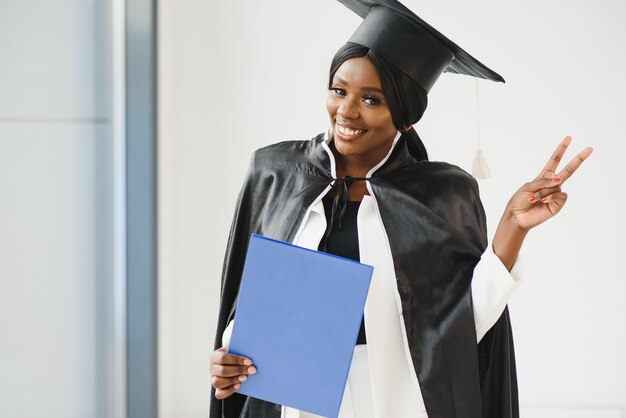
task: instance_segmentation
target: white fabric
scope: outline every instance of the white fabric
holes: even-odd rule
[[[404,322],[401,303],[396,283],[396,277],[388,239],[377,208],[375,197],[364,195],[357,218],[357,225],[359,237],[360,262],[374,266],[374,271],[365,307],[365,327],[368,343],[373,404],[376,417],[426,417],[425,408],[409,349]]]
[[[475,268],[473,274],[471,286],[474,316],[477,337],[477,341],[480,341],[501,315],[511,296],[520,284],[523,276],[523,264],[519,256],[509,272],[500,259],[494,252],[490,243]]]

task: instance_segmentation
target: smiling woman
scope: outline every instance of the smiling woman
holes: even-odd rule
[[[342,158],[337,159],[337,176],[365,177],[370,168],[383,159],[389,150],[397,132],[395,128],[385,99],[381,91],[379,78],[373,65],[365,58],[352,58],[341,65],[336,74],[329,92],[326,106],[330,117],[332,137],[331,148],[335,154],[340,154]],[[374,93],[371,89],[375,89],[381,93]],[[361,200],[355,197],[350,200]]]
[[[213,391],[211,418],[298,418],[311,417],[310,413],[237,393],[243,382],[255,378],[255,359],[227,353],[248,239],[254,233],[360,261],[375,267],[338,417],[342,418],[425,418],[429,417],[512,418],[519,417],[513,340],[507,305],[521,278],[517,255],[528,231],[558,213],[568,197],[559,188],[592,152],[588,147],[557,174],[557,166],[571,140],[565,137],[537,177],[514,191],[490,245],[488,245],[485,216],[475,179],[458,167],[446,163],[429,161],[424,146],[411,125],[419,121],[427,106],[427,93],[444,70],[500,82],[504,80],[395,0],[347,1],[342,2],[365,19],[346,45],[339,50],[331,65],[326,106],[331,127],[311,140],[282,142],[256,150],[238,202],[224,263],[218,330],[210,363]]]
[[[337,175],[341,177],[349,176],[359,178],[365,177],[367,172],[386,155],[398,131],[402,131],[402,135],[412,156],[419,161],[429,159],[424,145],[412,126],[420,120],[427,106],[427,95],[422,87],[392,64],[377,55],[369,48],[356,43],[347,43],[337,51],[331,65],[328,87],[329,91],[326,106],[330,119],[331,134],[335,137],[330,148],[344,158],[338,158]],[[357,184],[350,188],[349,200],[359,200],[365,191],[364,184]]]

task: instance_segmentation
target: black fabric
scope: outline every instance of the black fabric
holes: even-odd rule
[[[479,344],[481,389],[483,402],[483,416],[491,418],[504,417],[519,417],[518,391],[513,342],[508,307],[497,322],[483,338]],[[502,397],[492,397],[493,392],[502,392]],[[502,345],[508,346],[507,350],[500,349]]]
[[[514,355],[507,310],[477,346],[470,285],[474,269],[487,245],[486,222],[475,179],[457,167],[443,162],[417,161],[409,154],[405,140],[401,138],[389,158],[372,176],[368,182],[389,241],[411,357],[417,374],[429,418],[517,418],[518,413]],[[332,182],[331,157],[322,143],[324,135],[320,134],[311,140],[282,142],[256,151],[237,204],[224,261],[220,304],[215,349],[221,347],[221,336],[232,315],[238,291],[249,237],[253,233],[292,243],[308,208]],[[210,417],[237,418],[248,400],[242,418],[280,417],[280,408],[236,394],[221,401],[215,400],[212,389]]]
[[[327,242],[324,244],[325,252],[354,260],[360,262],[358,239],[357,216],[361,201],[347,201],[342,217],[341,228],[333,228],[330,220],[333,216],[332,212],[334,199],[330,196],[324,196],[323,202],[327,224],[327,232],[330,231]],[[323,244],[324,243],[320,243],[320,248]]]
[[[346,200],[341,222],[341,228],[333,228],[331,220],[333,216],[333,204],[335,199],[329,196],[323,197],[323,202],[327,224],[327,235],[325,235],[325,241],[319,245],[325,247],[325,252],[358,261],[360,261],[358,240],[357,217],[360,201],[350,201]],[[362,319],[356,344],[367,344],[364,324],[364,320]]]
[[[326,251],[326,247],[329,236],[333,231],[342,230],[342,221],[345,214],[348,203],[348,190],[351,185],[358,181],[364,181],[364,178],[354,178],[347,176],[344,178],[337,179],[337,195],[330,201],[332,202],[330,206],[325,212],[331,216],[327,216],[327,228],[320,244],[319,250]]]

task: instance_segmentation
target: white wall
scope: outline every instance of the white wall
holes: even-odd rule
[[[523,250],[529,278],[510,302],[516,342],[521,401],[524,417],[616,417],[626,415],[626,305],[622,303],[626,288],[618,266],[624,247],[626,201],[621,195],[622,159],[625,154],[626,84],[620,70],[626,66],[625,29],[626,3],[617,0],[500,2],[493,0],[420,2],[408,0],[421,16],[506,78],[507,85],[480,82],[480,139],[494,176],[480,184],[492,232],[509,195],[520,185],[537,174],[563,135],[574,136],[571,155],[588,145],[595,148],[594,154],[564,187],[571,197],[561,215],[530,234]],[[160,303],[160,408],[162,418],[205,416],[209,390],[208,357],[212,349],[219,292],[219,275],[233,207],[252,150],[281,139],[307,139],[328,128],[324,106],[327,71],[333,53],[345,42],[361,20],[337,2],[292,0],[230,2],[160,1],[159,113]],[[429,108],[417,128],[433,159],[446,160],[470,170],[476,142],[475,81],[467,76],[443,75],[429,96]]]
[[[112,352],[110,347],[112,286],[112,162],[110,6],[104,2],[69,0],[1,0],[0,6],[0,417],[7,418],[61,417],[65,418],[112,417]]]

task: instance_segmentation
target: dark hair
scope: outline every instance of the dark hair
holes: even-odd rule
[[[402,132],[402,136],[407,142],[408,149],[411,155],[418,160],[428,160],[427,152],[423,143],[413,128],[406,131],[407,128],[420,120],[427,106],[427,94],[423,88],[394,65],[375,53],[370,48],[354,43],[346,43],[335,55],[331,63],[328,89],[332,87],[334,75],[341,65],[346,61],[352,58],[367,57],[376,69],[381,81],[381,85],[396,129]]]

